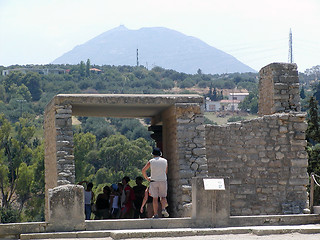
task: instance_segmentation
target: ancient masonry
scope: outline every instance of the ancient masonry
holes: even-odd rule
[[[196,95],[145,95],[87,94],[61,94],[54,97],[51,102],[47,105],[45,113],[45,138],[46,142],[45,153],[46,202],[46,219],[49,219],[49,199],[48,190],[58,186],[75,183],[75,170],[73,148],[72,115],[80,116],[123,117],[150,117],[152,127],[156,128],[160,126],[162,130],[161,139],[156,143],[162,146],[163,154],[169,161],[169,171],[168,176],[170,212],[172,216],[183,216],[188,215],[190,211],[191,195],[191,181],[192,177],[201,176],[206,176],[208,172],[207,163],[205,152],[205,133],[203,111],[203,97]]]
[[[151,117],[151,125],[150,130],[154,131],[156,142],[162,148],[164,157],[168,158],[169,168],[168,178],[169,194],[169,210],[172,217],[190,216],[191,212],[192,188],[192,178],[205,176],[216,177],[228,177],[230,184],[230,209],[231,215],[248,215],[294,213],[300,213],[305,206],[307,201],[306,185],[308,184],[307,167],[308,162],[305,150],[305,132],[307,125],[305,121],[305,114],[300,112],[299,93],[299,84],[297,66],[293,64],[273,63],[260,70],[260,89],[259,112],[261,117],[252,120],[220,126],[204,125],[203,107],[204,101],[202,96],[194,95],[148,95],[62,94],[55,96],[47,106],[45,113],[45,138],[46,220],[50,219],[49,209],[50,205],[49,190],[63,185],[75,183],[75,172],[73,148],[72,116],[127,117]]]
[[[307,198],[306,186],[308,182],[307,168],[308,164],[308,156],[305,150],[306,143],[305,134],[307,127],[304,113],[298,112],[300,105],[297,96],[299,96],[299,82],[296,64],[287,64],[273,63],[260,70],[260,91],[259,112],[264,116],[253,120],[230,124],[223,126],[206,126],[206,141],[209,175],[230,177],[230,203],[231,215],[250,215],[290,213],[301,213],[306,206]]]

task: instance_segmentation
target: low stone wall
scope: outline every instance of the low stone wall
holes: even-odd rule
[[[301,213],[302,209],[306,207],[307,195],[306,186],[308,182],[307,168],[308,164],[308,158],[305,148],[306,144],[305,135],[305,131],[307,127],[305,120],[305,114],[297,113],[278,113],[280,114],[269,115],[248,121],[233,123],[221,126],[206,125],[206,146],[209,176],[223,176],[230,177],[230,209],[231,215],[248,215]]]

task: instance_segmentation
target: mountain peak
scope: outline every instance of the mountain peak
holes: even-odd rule
[[[158,66],[165,68],[187,73],[195,74],[199,68],[204,73],[217,74],[226,73],[226,68],[229,73],[234,72],[254,72],[256,71],[244,64],[232,56],[207,44],[199,39],[185,35],[177,31],[162,27],[147,27],[136,30],[131,30],[122,25],[105,32],[83,44],[64,54],[52,62],[58,64],[76,64],[86,59],[90,59],[92,64],[103,65],[128,65],[135,66],[137,61],[136,57],[136,49],[139,48],[139,62],[148,68]]]

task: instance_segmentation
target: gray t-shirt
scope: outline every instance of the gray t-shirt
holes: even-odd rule
[[[166,181],[167,179],[166,171],[167,167],[167,160],[164,158],[160,157],[156,157],[150,160],[149,159],[150,164],[151,174],[151,180],[156,181]]]

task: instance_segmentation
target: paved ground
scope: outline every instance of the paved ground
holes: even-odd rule
[[[166,239],[175,240],[236,240],[290,240],[319,240],[320,238],[320,233],[316,234],[308,234],[292,233],[290,234],[279,234],[273,235],[259,236],[252,234],[238,234],[216,235],[200,236],[180,237],[158,238],[149,238],[147,239],[154,240],[162,240]],[[108,237],[110,238],[81,238],[65,239],[67,238],[61,239],[54,239],[57,240],[113,240],[113,238]],[[130,240],[146,240],[146,238],[130,238]]]

